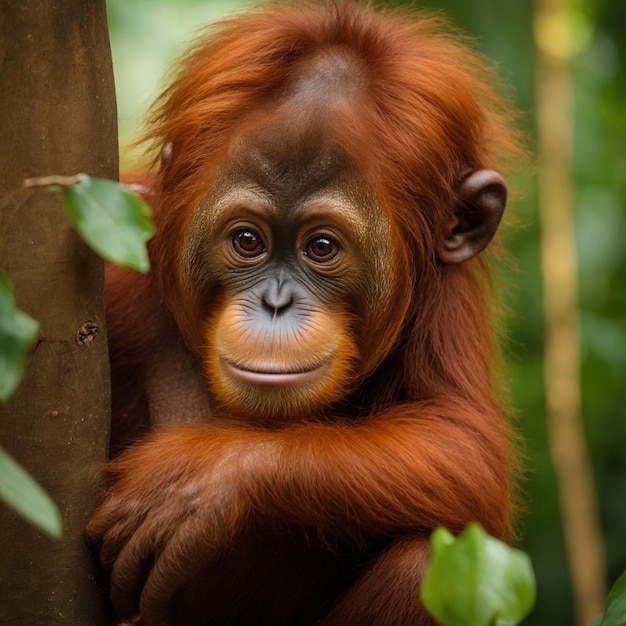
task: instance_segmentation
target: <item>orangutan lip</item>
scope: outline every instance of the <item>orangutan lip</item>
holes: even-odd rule
[[[233,365],[223,359],[222,363],[225,371],[232,378],[250,384],[268,386],[284,386],[304,383],[317,377],[326,366],[323,364],[310,370],[293,372],[285,371],[257,371],[242,369]]]

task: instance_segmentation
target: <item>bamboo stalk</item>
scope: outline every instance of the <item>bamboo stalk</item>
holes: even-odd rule
[[[570,35],[567,18],[567,0],[535,0],[534,28],[537,51],[537,113],[539,144],[539,200],[545,327],[545,351],[544,372],[550,450],[557,478],[564,536],[576,608],[577,625],[585,626],[603,610],[607,588],[603,540],[599,519],[597,499],[585,438],[581,410],[580,377],[580,328],[577,275],[577,258],[574,233],[572,160],[573,148],[573,102],[570,69]]]

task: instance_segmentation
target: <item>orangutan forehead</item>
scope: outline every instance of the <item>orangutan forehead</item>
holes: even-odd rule
[[[331,108],[340,107],[351,102],[357,96],[364,86],[366,74],[364,63],[358,58],[352,50],[342,46],[331,46],[317,51],[314,55],[303,59],[298,63],[286,88],[286,104],[293,103],[299,106],[314,105]]]
[[[242,172],[253,182],[273,193],[288,189],[290,194],[297,196],[337,182],[350,171],[350,162],[344,150],[334,139],[331,120],[332,112],[315,106],[303,107],[284,106],[267,116],[259,115],[260,129],[251,124],[251,128],[234,139],[227,158],[233,170]]]
[[[321,50],[297,63],[283,87],[277,100],[249,115],[242,125],[242,131],[233,139],[229,153],[229,160],[261,184],[270,186],[288,184],[292,189],[304,185],[321,186],[346,172],[349,166],[347,154],[337,142],[337,127],[342,124],[342,111],[351,106],[360,93],[364,80],[363,64],[352,51],[342,46],[332,46]]]

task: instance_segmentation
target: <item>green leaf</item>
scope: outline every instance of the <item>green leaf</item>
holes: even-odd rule
[[[82,173],[79,182],[63,187],[63,195],[66,208],[71,223],[88,245],[103,258],[117,264],[132,268],[144,273],[150,271],[146,243],[156,231],[149,207],[136,195],[114,181],[102,179],[93,179]]]
[[[529,557],[525,553],[514,549],[491,537],[476,523],[469,525],[457,539],[446,530],[438,527],[431,537],[432,557],[421,588],[422,599],[428,611],[444,626],[515,626],[532,610],[535,599],[535,581]]]
[[[28,351],[36,336],[39,328],[39,323],[15,307],[12,289],[5,275],[0,270],[0,400],[6,400],[17,387],[21,380]]]
[[[593,626],[624,626],[626,623],[626,571],[624,571],[610,590],[607,600],[605,613],[593,622]]]
[[[61,517],[55,504],[42,488],[16,461],[12,459],[4,449],[0,448],[0,498],[24,517],[44,531],[56,538],[60,538],[62,531]]]

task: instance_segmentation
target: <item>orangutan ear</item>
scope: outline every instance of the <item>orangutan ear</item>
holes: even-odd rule
[[[452,264],[461,263],[472,258],[481,252],[488,244],[495,234],[499,225],[505,208],[507,196],[507,189],[503,178],[493,170],[477,170],[466,176],[459,184],[457,191],[460,203],[455,212],[454,220],[450,225],[439,254],[442,262]]]
[[[161,166],[163,167],[167,165],[171,159],[173,151],[173,145],[171,142],[167,142],[163,147],[161,151]]]

